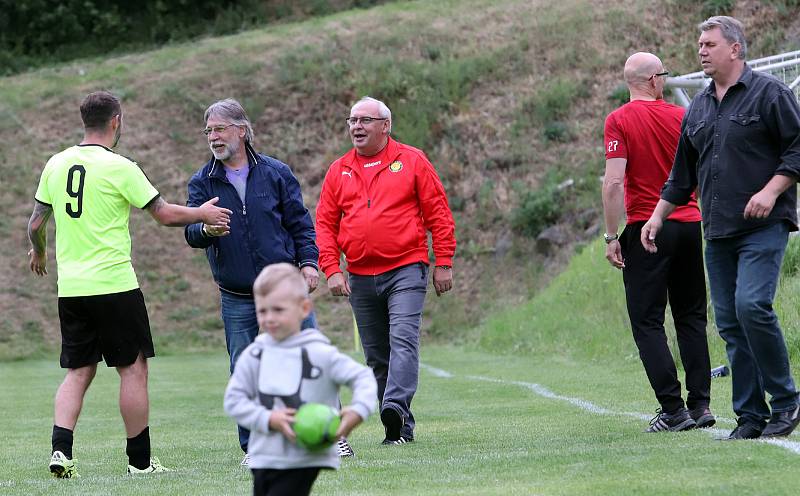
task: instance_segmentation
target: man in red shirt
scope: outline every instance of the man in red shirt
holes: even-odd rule
[[[660,197],[661,188],[669,176],[678,142],[684,109],[663,101],[663,88],[667,74],[659,58],[650,53],[638,52],[629,57],[624,67],[624,76],[630,92],[630,101],[607,116],[605,123],[606,171],[602,191],[607,244],[606,257],[612,266],[622,270],[629,316],[635,341],[649,381],[661,406],[647,432],[678,431],[714,425],[715,419],[709,408],[710,396],[710,364],[706,333],[706,295],[701,236],[701,218],[696,199],[676,209],[663,226],[658,253],[648,254],[639,241],[641,228],[650,217]],[[687,400],[684,404],[674,361],[669,349],[664,328],[665,309],[668,300],[671,308],[681,357],[686,373]],[[616,234],[623,211],[623,197],[627,224],[621,235]]]
[[[427,231],[431,231],[435,261],[433,284],[438,296],[453,288],[452,261],[455,251],[455,226],[444,189],[433,167],[422,151],[394,140],[389,136],[392,124],[391,112],[384,103],[365,96],[352,107],[347,123],[354,148],[331,164],[324,181],[316,213],[317,242],[320,250],[319,265],[328,279],[328,287],[333,295],[348,296],[356,319],[367,364],[373,369],[378,385],[378,395],[386,437],[382,444],[401,444],[413,441],[415,422],[410,406],[417,387],[419,366],[419,331],[426,292],[429,261]],[[345,278],[340,265],[341,252],[345,255],[349,277]]]

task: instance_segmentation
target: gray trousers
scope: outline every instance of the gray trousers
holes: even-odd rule
[[[428,267],[420,262],[372,276],[349,275],[349,281],[351,290],[350,301],[356,320],[367,365],[372,369],[378,385],[378,396],[381,411],[391,407],[406,419],[400,435],[413,439],[415,423],[410,407],[418,385],[419,365],[419,339],[422,314],[427,287]]]

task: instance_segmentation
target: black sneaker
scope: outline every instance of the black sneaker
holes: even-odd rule
[[[761,437],[781,437],[788,436],[800,423],[800,404],[792,410],[784,412],[773,413],[767,425],[761,434]]]
[[[380,415],[381,421],[385,428],[385,440],[390,441],[397,441],[402,439],[401,432],[403,426],[405,422],[404,416],[394,409],[389,407],[382,410]]]
[[[382,445],[400,445],[409,443],[413,442],[413,438],[407,437],[402,435],[399,439],[395,440],[390,440],[387,438],[383,440]]]
[[[762,434],[763,428],[758,424],[748,421],[743,418],[739,418],[737,421],[737,427],[731,432],[727,438],[718,438],[721,440],[730,440],[753,439],[759,438]]]
[[[690,410],[690,415],[697,425],[697,428],[707,428],[711,427],[715,425],[716,421],[715,417],[707,406],[703,406],[705,407],[700,407]]]
[[[672,413],[663,412],[660,408],[656,410],[656,416],[650,422],[650,427],[644,432],[656,432],[669,431],[673,432],[684,431],[696,428],[697,424],[692,418],[686,408],[682,407]]]
[[[341,437],[337,442],[337,455],[341,458],[352,457],[356,456],[353,449],[345,437]]]

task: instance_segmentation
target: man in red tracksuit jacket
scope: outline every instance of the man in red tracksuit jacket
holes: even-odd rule
[[[419,332],[426,290],[429,261],[427,231],[431,231],[435,261],[432,281],[438,296],[452,289],[452,260],[456,246],[454,222],[443,186],[432,165],[420,150],[397,142],[391,138],[391,112],[383,102],[366,96],[352,107],[347,123],[354,148],[331,164],[325,178],[316,212],[317,242],[320,250],[319,265],[328,279],[328,287],[334,296],[348,296],[356,319],[367,364],[372,368],[377,381],[382,420],[386,436],[382,444],[395,445],[413,441],[415,422],[410,406],[417,387],[419,366]],[[345,255],[349,277],[345,278],[340,265],[340,253]]]

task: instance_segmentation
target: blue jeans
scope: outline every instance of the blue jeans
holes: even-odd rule
[[[413,439],[415,421],[410,406],[418,385],[419,365],[419,339],[422,314],[427,287],[428,267],[420,262],[372,276],[349,275],[351,292],[350,301],[357,323],[367,365],[372,369],[378,385],[378,397],[381,411],[391,407],[406,419],[400,435]]]
[[[230,359],[230,373],[233,372],[235,364],[243,350],[252,343],[258,334],[259,330],[255,309],[254,298],[246,296],[238,296],[221,290],[221,316],[224,324],[227,349]],[[238,426],[240,446],[246,452],[249,439],[249,431]],[[302,324],[300,329],[317,328],[317,323],[313,310]]]
[[[732,373],[732,401],[734,413],[748,421],[762,425],[770,416],[770,409],[765,400],[765,392],[771,394],[770,404],[773,414],[793,410],[798,403],[798,394],[791,374],[786,344],[773,307],[782,260],[788,239],[788,227],[784,222],[780,222],[736,237],[710,240],[706,245],[706,264],[718,332],[725,342]]]

